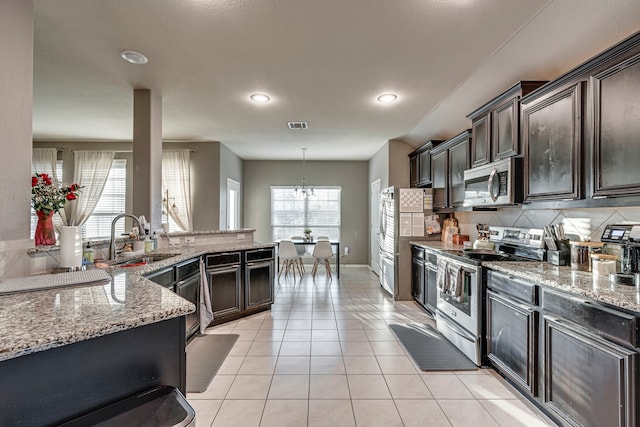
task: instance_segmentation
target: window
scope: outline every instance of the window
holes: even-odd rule
[[[109,238],[111,233],[111,224],[115,216],[126,211],[126,159],[114,159],[103,191],[93,212],[82,228],[82,238]],[[125,221],[121,220],[116,225],[116,237],[125,232]]]
[[[341,187],[314,187],[315,196],[307,198],[299,198],[294,195],[294,187],[289,187],[271,187],[271,216],[272,236],[273,240],[284,239],[289,239],[293,236],[301,236],[305,228],[312,229],[312,236],[328,236],[330,240],[339,240],[340,236],[341,201]]]

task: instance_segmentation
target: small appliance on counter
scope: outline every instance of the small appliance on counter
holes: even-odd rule
[[[601,238],[602,242],[620,245],[620,257],[621,263],[620,272],[616,273],[612,273],[609,275],[611,282],[618,284],[640,286],[640,223],[634,223],[632,224],[610,224],[606,226]]]

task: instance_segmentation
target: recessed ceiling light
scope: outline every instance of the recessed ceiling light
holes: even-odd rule
[[[397,95],[393,94],[384,94],[382,95],[381,95],[377,98],[378,102],[383,103],[391,103],[397,100]]]
[[[265,103],[270,101],[270,97],[268,95],[264,94],[260,94],[256,93],[251,95],[250,98],[252,100],[255,102],[261,103]]]
[[[131,50],[123,50],[120,54],[123,59],[133,64],[142,65],[142,64],[146,64],[148,61],[147,57],[141,53]]]

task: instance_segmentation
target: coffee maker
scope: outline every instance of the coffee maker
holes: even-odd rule
[[[615,283],[629,285],[636,285],[640,284],[640,223],[633,223],[631,224],[610,224],[606,226],[601,238],[601,242],[618,244],[620,247],[620,257],[621,267],[619,273],[614,273],[610,275],[610,280]]]

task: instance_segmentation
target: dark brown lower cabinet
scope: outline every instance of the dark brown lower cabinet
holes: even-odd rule
[[[242,309],[242,297],[241,264],[237,264],[207,270],[207,276],[214,319],[214,323],[217,318],[239,313]]]
[[[538,332],[538,313],[534,307],[500,295],[491,291],[487,291],[487,347],[488,357],[492,364],[506,376],[533,396],[536,396],[537,354]]]
[[[550,315],[543,315],[544,337],[544,407],[569,426],[598,427],[628,427],[637,426],[637,383],[638,353],[615,344],[569,321]]]
[[[271,260],[249,263],[245,267],[246,308],[252,308],[264,305],[271,305],[273,302],[273,274],[274,262],[272,258]]]

